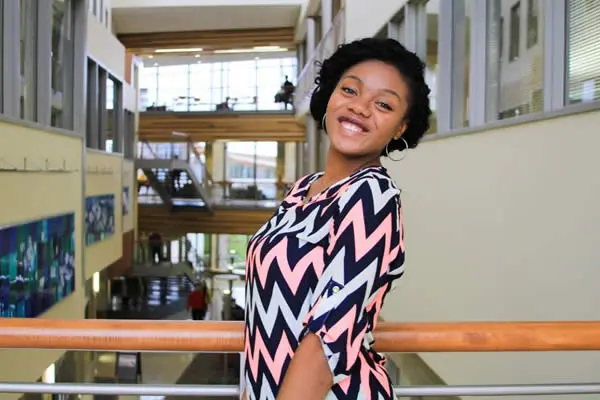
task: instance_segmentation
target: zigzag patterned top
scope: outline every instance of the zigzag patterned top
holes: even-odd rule
[[[372,349],[372,336],[383,301],[393,281],[403,275],[404,253],[400,192],[382,166],[361,169],[310,199],[305,198],[311,183],[323,174],[319,173],[306,176],[296,182],[274,215],[250,240],[247,252],[246,270],[245,389],[249,400],[268,400],[275,399],[290,361],[302,338],[310,331],[319,336],[335,382],[326,399],[369,399],[386,400],[395,399],[383,358]]]

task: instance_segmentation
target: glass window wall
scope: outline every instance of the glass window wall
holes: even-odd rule
[[[69,117],[73,102],[72,95],[72,74],[74,61],[73,56],[74,51],[73,34],[72,8],[71,0],[53,0],[52,13],[51,62],[51,86],[52,90],[51,95],[51,126],[68,129],[72,129],[72,122]]]
[[[537,23],[543,13],[545,2],[531,2],[526,13],[522,13],[520,2],[516,3],[512,0],[488,0],[487,47],[486,117],[488,121],[516,117],[526,114],[543,111],[543,34],[542,25]],[[520,32],[527,32],[527,38],[522,36]],[[504,20],[508,22],[506,30]]]
[[[140,106],[142,110],[199,111],[235,111],[278,110],[283,108],[282,104],[275,103],[275,96],[287,78],[292,81],[297,77],[297,57],[280,58],[266,59],[257,58],[249,60],[218,62],[203,62],[188,64],[162,66],[156,63],[143,68],[140,77]]]
[[[37,9],[35,0],[20,0],[20,76],[21,80],[20,91],[20,118],[32,121],[37,121],[37,106],[36,102],[37,80]]]
[[[573,104],[600,100],[600,1],[572,0],[567,3],[567,65],[566,78],[567,104]]]
[[[274,200],[277,195],[277,179],[276,172],[278,149],[277,142],[227,142],[225,150],[225,156],[226,180],[231,186],[229,194],[232,199],[241,199]]]

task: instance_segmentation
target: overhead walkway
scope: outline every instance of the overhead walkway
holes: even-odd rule
[[[139,139],[154,142],[171,142],[175,139],[183,137],[193,142],[211,142],[217,140],[287,141],[292,142],[305,141],[305,129],[297,124],[292,110],[269,111],[227,111],[217,112],[187,111],[188,107],[183,107],[183,111],[173,111],[164,107],[141,112],[139,118]]]

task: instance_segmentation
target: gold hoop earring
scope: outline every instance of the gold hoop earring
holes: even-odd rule
[[[322,121],[322,129],[324,133],[327,133],[326,120],[326,112],[323,116],[321,123]]]
[[[408,144],[406,140],[401,137],[397,140],[401,140],[404,142],[405,146],[404,148],[401,152],[402,156],[399,158],[394,158],[390,156],[389,148],[389,144],[390,142],[387,144],[385,149],[386,153],[386,157],[395,162],[397,162],[402,161],[405,157],[407,153],[408,149]]]

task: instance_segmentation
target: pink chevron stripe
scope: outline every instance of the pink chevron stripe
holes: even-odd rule
[[[373,326],[372,328],[374,331],[377,320],[377,317],[381,310],[383,303],[386,291],[390,283],[387,283],[378,289],[374,297],[371,301],[364,309],[368,312],[374,311],[372,310],[375,309],[375,316]]]
[[[346,368],[350,369],[355,362],[359,353],[365,333],[367,329],[366,325],[358,334],[354,340],[352,340],[353,332],[356,322],[356,307],[351,307],[353,308],[349,311],[330,328],[325,333],[323,340],[326,343],[332,343],[338,340],[342,334],[347,333],[347,341],[346,346],[347,356],[347,364]]]
[[[262,359],[266,364],[269,371],[277,383],[280,383],[281,376],[284,364],[288,357],[293,357],[294,351],[293,351],[288,338],[285,332],[282,333],[282,336],[278,343],[277,350],[275,356],[271,357],[269,352],[260,333],[256,329],[255,334],[255,342],[253,352],[250,348],[249,339],[246,340],[245,351],[245,356],[250,368],[253,377],[255,381],[257,380],[259,365],[259,359]],[[249,333],[247,328],[246,333],[246,337],[249,337]]]
[[[330,244],[328,251],[330,255],[335,248],[338,239],[345,230],[351,225],[353,226],[355,253],[356,260],[359,260],[371,250],[382,237],[385,239],[385,250],[380,265],[380,276],[383,276],[387,271],[389,266],[398,254],[399,246],[391,249],[392,219],[392,215],[386,215],[384,219],[373,233],[369,237],[366,232],[365,217],[363,211],[362,198],[352,207],[346,216],[341,222],[337,232],[332,232]]]
[[[347,395],[348,395],[349,390],[351,381],[351,377],[349,376],[342,380],[343,381],[338,382],[338,385],[343,392]]]
[[[371,398],[371,388],[369,384],[369,378],[371,374],[377,379],[386,392],[389,397],[391,395],[390,390],[388,383],[389,381],[386,372],[381,370],[381,366],[377,367],[378,364],[375,363],[377,369],[372,369],[369,365],[363,354],[359,354],[359,358],[361,362],[361,368],[360,372],[361,380],[361,387],[365,392],[366,398]]]
[[[264,289],[271,264],[276,260],[278,267],[291,291],[295,295],[302,279],[311,265],[319,278],[321,276],[325,267],[324,258],[324,250],[321,246],[316,246],[306,253],[295,265],[293,270],[287,258],[288,237],[283,237],[278,244],[269,250],[261,260],[259,256],[265,241],[261,241],[256,250],[255,262],[255,266],[259,280]]]

